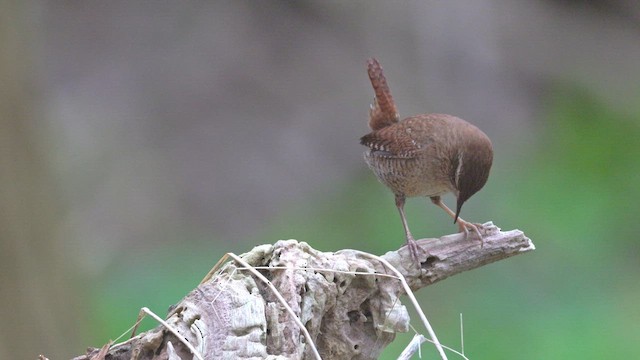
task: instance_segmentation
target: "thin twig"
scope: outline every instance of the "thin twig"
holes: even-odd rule
[[[154,313],[146,307],[144,307],[140,310],[153,318],[161,324],[168,330],[193,353],[195,357],[196,357],[200,360],[204,360],[200,352],[196,350],[190,342],[169,324]]]
[[[464,336],[463,319],[463,315],[464,314],[460,313],[460,330],[461,348],[461,353],[464,354]]]
[[[436,334],[418,303],[413,293],[401,272],[394,267],[385,259],[375,255],[360,251],[356,250],[351,250],[363,256],[374,259],[380,262],[393,272],[394,272],[399,279],[407,295],[413,304],[430,336],[438,352],[443,360],[447,360],[447,357],[441,344],[437,338]]]

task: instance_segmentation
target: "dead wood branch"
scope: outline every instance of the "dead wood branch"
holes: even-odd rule
[[[105,359],[196,359],[200,356],[204,359],[314,359],[313,343],[322,359],[376,359],[384,348],[394,339],[397,332],[407,332],[410,317],[398,298],[406,292],[395,274],[379,260],[355,250],[343,250],[333,253],[318,252],[305,243],[294,240],[281,240],[272,245],[262,245],[241,256],[245,263],[256,269],[253,273],[237,261],[228,261],[207,276],[205,280],[171,310],[165,324],[111,347]],[[455,274],[535,249],[531,241],[519,230],[503,232],[492,224],[486,223],[487,234],[482,248],[478,240],[466,240],[459,234],[417,241],[424,251],[420,269],[413,263],[406,247],[387,253],[381,257],[402,274],[413,291],[435,283]],[[97,354],[96,350],[76,358],[86,360]],[[186,345],[186,341],[199,353],[197,357]],[[304,324],[307,334],[301,331],[299,323]],[[295,313],[298,321],[288,311]]]

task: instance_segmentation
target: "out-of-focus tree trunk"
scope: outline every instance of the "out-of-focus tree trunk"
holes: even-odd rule
[[[2,321],[0,328],[0,359],[35,359],[40,352],[57,357],[67,355],[79,349],[76,345],[80,340],[75,324],[77,320],[67,309],[77,310],[69,301],[69,274],[65,269],[64,255],[56,236],[56,228],[62,215],[61,207],[57,200],[54,182],[47,166],[46,156],[48,151],[38,108],[38,87],[36,81],[37,65],[38,23],[34,16],[34,4],[27,1],[1,1],[0,6],[0,122],[0,317]]]

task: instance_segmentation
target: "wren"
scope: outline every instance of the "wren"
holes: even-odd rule
[[[370,149],[364,153],[365,160],[380,182],[387,186],[395,194],[395,201],[404,229],[408,248],[415,263],[419,264],[419,248],[410,231],[405,217],[404,206],[406,197],[425,196],[451,216],[467,239],[470,230],[477,235],[482,244],[481,225],[468,222],[459,217],[462,206],[467,200],[484,186],[488,178],[493,158],[492,144],[487,135],[475,126],[455,116],[443,114],[424,114],[412,116],[401,120],[381,67],[374,57],[367,61],[369,77],[375,93],[374,102],[370,107],[369,118],[369,126],[372,131],[360,139],[360,143]],[[455,213],[442,202],[441,196],[447,193],[453,193],[457,199]]]

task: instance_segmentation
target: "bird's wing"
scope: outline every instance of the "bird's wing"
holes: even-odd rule
[[[410,132],[400,131],[393,131],[397,129],[388,127],[380,130],[372,132],[364,136],[360,139],[360,143],[377,152],[382,152],[378,155],[405,158],[411,158],[416,156],[425,150],[425,143],[416,141]]]

